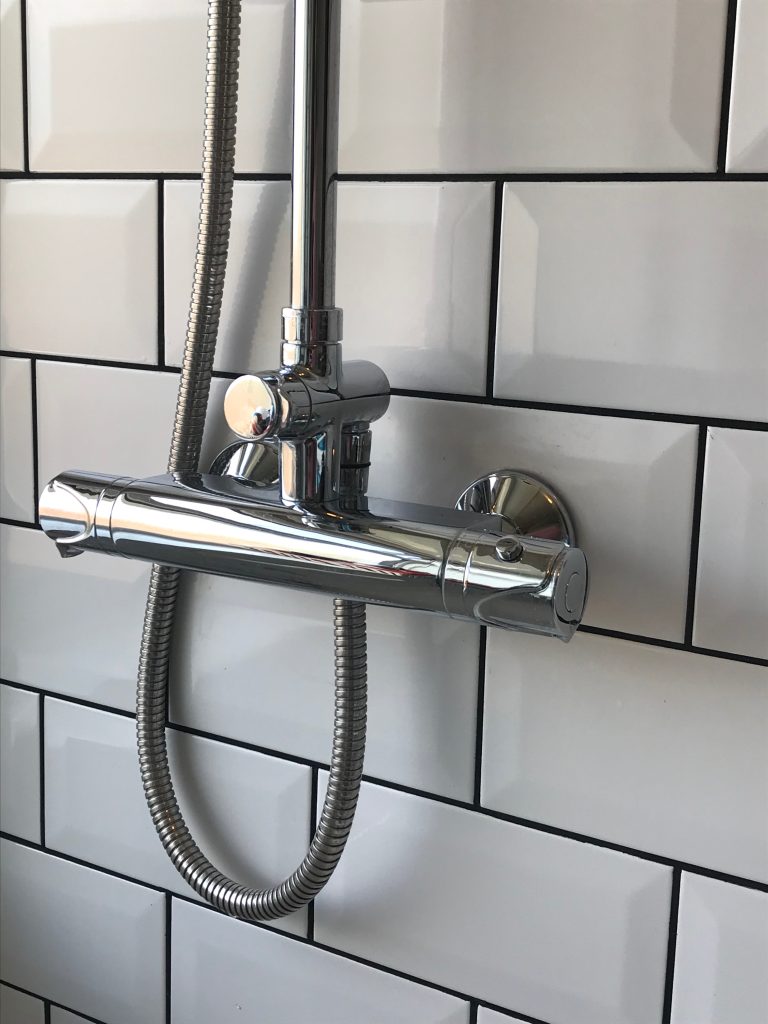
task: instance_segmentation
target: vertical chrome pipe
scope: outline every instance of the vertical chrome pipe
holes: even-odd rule
[[[335,255],[338,124],[339,41],[340,31],[339,0],[295,0],[292,191],[291,305],[283,311],[283,362],[285,366],[306,365],[324,374],[333,371],[327,365],[325,347],[341,340],[341,311],[335,307]]]

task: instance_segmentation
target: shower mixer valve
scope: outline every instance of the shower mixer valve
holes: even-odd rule
[[[494,471],[469,484],[452,509],[377,499],[366,494],[371,445],[370,424],[388,409],[389,389],[385,373],[369,361],[342,362],[339,342],[318,345],[306,363],[287,362],[277,371],[238,378],[230,385],[224,402],[227,422],[240,439],[217,457],[210,474],[178,473],[143,480],[73,472],[63,473],[46,486],[40,500],[40,523],[64,556],[90,549],[192,570],[282,585],[365,602],[387,604],[568,640],[581,622],[587,591],[587,565],[565,506],[546,484],[527,473],[511,470]]]

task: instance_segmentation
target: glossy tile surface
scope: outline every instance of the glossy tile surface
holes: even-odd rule
[[[532,4],[516,0],[433,0],[381,3],[350,0],[342,5],[340,165],[347,171],[618,170],[714,169],[720,104],[725,18],[725,0],[694,0],[678,6],[659,0],[632,0],[619,6],[591,2]]]
[[[508,1024],[509,1021],[522,1021],[522,1018],[506,1014],[502,1014],[481,1006],[478,1010],[477,1020],[478,1024]]]
[[[332,604],[329,598],[242,581],[199,575],[185,580],[180,605],[179,636],[185,639],[176,646],[171,713],[176,722],[327,763],[331,753],[333,704]],[[365,773],[464,800],[472,797],[477,690],[478,630],[473,625],[388,608],[368,606],[369,710]],[[248,638],[243,644],[231,644],[233,634]]]
[[[765,527],[768,516],[768,433],[708,428],[694,629],[694,642],[704,647],[768,659],[768,538]]]
[[[730,171],[768,171],[768,7],[763,0],[739,0],[736,16],[736,28],[726,167]]]
[[[23,138],[23,106],[21,28],[21,0],[0,0],[0,170],[22,170],[24,165]]]
[[[195,891],[183,881],[164,852],[148,813],[137,765],[135,721],[127,718],[50,699],[46,700],[46,842],[54,849],[196,899]],[[310,815],[310,768],[208,740],[171,731],[168,736],[169,754],[177,798],[192,835],[216,867],[241,883],[262,887],[276,883],[291,873],[306,852]],[[303,935],[307,931],[305,910],[275,923],[277,927]]]
[[[0,867],[4,897],[0,910],[2,977],[14,985],[44,993],[48,998],[114,1024],[141,1024],[161,1020],[164,1009],[164,895],[20,845],[3,840]]]
[[[51,1012],[51,1024],[88,1024],[85,1018],[65,1010],[52,1007]]]
[[[764,420],[768,406],[768,348],[764,342],[768,313],[765,268],[768,264],[768,182],[559,183],[507,183],[504,200],[497,339],[495,392],[498,396],[561,403]]]
[[[139,644],[150,567],[136,562],[89,553],[64,561],[53,544],[42,532],[4,525],[0,527],[0,600],[3,610],[3,633],[0,645],[0,673],[4,679],[126,709],[133,709]]]
[[[768,883],[768,669],[581,633],[567,645],[542,642],[537,638],[492,630],[488,636],[483,745],[482,803],[495,810],[727,873]]]
[[[382,367],[395,387],[481,394],[485,389],[493,198],[493,186],[486,183],[404,184],[346,183],[339,190],[337,302],[344,308],[344,355],[372,360]]]
[[[29,360],[0,356],[0,516],[32,523],[35,515],[34,500],[31,369]]]
[[[467,1024],[468,1004],[444,994],[329,953],[174,900],[173,909],[172,1024],[239,1024],[244,1020],[283,1024],[310,1021],[314,1024],[441,1024]]]
[[[179,379],[176,373],[59,363],[42,363],[38,366],[39,434],[39,473],[41,486],[65,468],[75,468],[132,476],[152,476],[164,473],[166,468]],[[223,419],[223,396],[229,381],[216,379],[212,385],[209,406],[209,422],[203,447],[202,464],[207,467],[219,450],[234,439]]]
[[[3,346],[15,350],[137,362],[155,361],[157,349],[157,184],[146,181],[17,180],[0,182],[2,210],[2,239],[0,243],[0,287],[4,296],[1,316]]]
[[[4,985],[0,984],[0,1019],[5,1024],[45,1024],[45,1009],[42,1001]],[[56,1018],[52,1017],[51,1024],[56,1024]]]
[[[768,894],[750,890],[690,874],[683,874],[678,929],[671,1024],[763,1024],[768,1017]]]
[[[290,241],[290,182],[244,182],[235,183],[229,258],[215,363],[216,368],[234,372],[251,372],[271,369],[278,364],[282,308],[289,303]],[[200,187],[198,182],[166,182],[165,189],[165,315],[166,357],[169,363],[181,365],[195,258]]]
[[[633,1024],[638,1020],[656,1020],[662,1006],[671,870],[644,861],[534,831],[421,798],[365,784],[349,844],[338,870],[316,903],[315,934],[320,941],[510,1009],[557,1024]]]
[[[28,23],[30,78],[30,163],[35,170],[168,171],[196,171],[200,170],[205,66],[205,5],[184,0],[113,0],[106,6],[98,0],[80,0],[62,5],[57,0],[29,0]],[[291,5],[285,0],[244,0],[242,18],[240,100],[238,107],[237,165],[239,170],[286,171],[290,165],[290,74],[292,42]]]
[[[388,415],[374,427],[370,493],[400,500],[452,505],[473,479],[496,468],[514,466],[543,477],[563,497],[575,520],[578,541],[589,559],[591,577],[585,622],[607,628],[682,641],[687,584],[696,436],[695,426],[402,398],[393,398]]]
[[[5,685],[0,685],[0,830],[34,842],[40,842],[40,759],[39,736],[39,695]]]

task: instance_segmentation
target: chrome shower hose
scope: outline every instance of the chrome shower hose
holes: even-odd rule
[[[320,819],[305,859],[288,878],[274,888],[256,889],[230,879],[210,862],[191,836],[178,805],[170,773],[165,736],[170,652],[180,570],[153,564],[144,619],[137,690],[137,736],[141,775],[148,806],[162,844],[180,874],[196,892],[220,910],[247,921],[267,921],[287,915],[311,901],[328,881],[341,856],[352,825],[362,773],[366,726],[366,624],[364,603],[334,600],[335,688],[334,734],[328,787]],[[240,26],[240,0],[209,0],[204,153],[196,262],[185,348],[168,467],[168,472],[197,472],[208,400],[227,259],[232,200]]]

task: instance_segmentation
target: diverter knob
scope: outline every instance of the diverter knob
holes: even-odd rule
[[[245,375],[233,381],[226,393],[224,401],[224,411],[226,420],[231,430],[241,438],[251,440],[262,440],[271,436],[276,430],[279,423],[279,397],[276,386],[263,377],[254,375]]]

